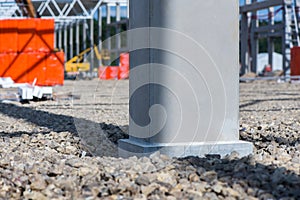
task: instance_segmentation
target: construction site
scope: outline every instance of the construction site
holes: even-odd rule
[[[188,0],[21,0],[0,0],[0,199],[26,199],[30,200],[57,199],[248,199],[300,199],[300,33],[300,1],[296,0]]]

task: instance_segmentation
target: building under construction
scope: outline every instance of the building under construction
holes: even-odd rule
[[[43,41],[40,45],[48,46],[48,51],[64,52],[59,58],[63,58],[64,68],[67,72],[77,74],[80,70],[90,76],[94,76],[100,65],[117,65],[118,61],[110,59],[113,58],[118,58],[120,53],[128,51],[126,38],[122,37],[118,33],[128,29],[129,7],[129,0],[102,0],[98,1],[90,0],[86,1],[80,0],[22,0],[24,1],[0,0],[0,15],[2,19],[24,19],[28,20],[20,23],[25,28],[28,23],[28,30],[33,28],[30,20],[37,18],[44,19],[46,23],[52,20],[54,21],[54,28],[47,31],[54,32],[52,39]],[[279,38],[281,43],[282,65],[283,74],[286,75],[290,73],[291,48],[299,45],[299,2],[295,0],[266,0],[262,1],[254,0],[245,0],[240,2],[240,55],[241,75],[250,72],[258,73],[257,67],[258,63],[259,41],[264,37],[267,41],[268,65],[273,66],[274,41]],[[22,51],[23,53],[35,47],[30,47],[34,42],[26,42],[26,36],[19,36],[27,46],[24,50],[20,49],[10,50],[16,53]],[[105,45],[101,45],[102,41],[113,35],[116,35],[113,40],[106,41]],[[7,50],[0,51],[4,53],[10,48],[2,46]],[[27,35],[28,41],[31,35]],[[13,26],[11,22],[9,26]]]

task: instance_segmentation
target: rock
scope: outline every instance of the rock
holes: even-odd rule
[[[45,195],[40,192],[34,191],[28,192],[30,191],[26,191],[24,192],[24,196],[26,199],[39,200],[46,200],[48,199]]]
[[[152,192],[160,187],[159,185],[155,183],[151,183],[150,185],[144,186],[141,187],[142,194],[144,194],[146,196],[150,195]]]
[[[41,175],[35,175],[33,179],[31,180],[31,184],[30,186],[32,190],[42,190],[46,188],[47,186],[47,185],[44,179]]]
[[[148,185],[150,184],[150,181],[148,177],[144,175],[140,175],[135,181],[136,184],[141,185],[145,185],[143,186]]]
[[[210,183],[216,180],[217,178],[217,173],[214,171],[208,171],[206,172],[201,175],[201,179],[206,181],[206,182]]]
[[[79,170],[78,175],[84,177],[82,176],[86,176],[92,172],[92,169],[91,169],[87,167],[80,167]]]
[[[177,183],[176,179],[170,175],[171,174],[160,172],[162,173],[158,173],[157,176],[157,180],[164,183],[167,183],[173,186],[174,187]]]
[[[200,180],[199,176],[195,173],[191,173],[188,178],[190,180],[188,181],[195,182],[199,182]]]

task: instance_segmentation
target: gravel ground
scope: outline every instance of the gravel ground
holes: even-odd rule
[[[191,157],[179,159],[172,158],[156,153],[149,158],[140,158],[132,157],[128,159],[117,158],[117,152],[116,143],[119,138],[125,138],[128,127],[128,81],[66,81],[65,87],[56,87],[56,101],[31,102],[27,104],[21,104],[17,102],[0,103],[0,199],[35,199],[39,200],[48,199],[300,199],[300,138],[299,134],[300,122],[300,85],[296,84],[269,82],[264,81],[248,83],[241,83],[240,100],[240,136],[242,140],[253,142],[255,150],[253,155],[241,158],[234,152],[223,159],[213,156],[205,158]],[[66,95],[69,91],[75,95],[81,95],[79,100]]]

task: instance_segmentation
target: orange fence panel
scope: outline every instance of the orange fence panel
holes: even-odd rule
[[[18,21],[16,20],[9,20],[5,19],[7,20],[0,20],[0,53],[8,53],[17,52],[18,48],[17,42],[18,40],[18,35],[17,31]]]
[[[125,79],[129,78],[129,53],[121,53],[120,56],[120,62],[118,78],[121,79]]]
[[[46,59],[46,77],[44,85],[50,86],[57,85],[63,85],[64,81],[64,52],[59,52],[55,53],[51,53]]]
[[[46,53],[53,51],[54,47],[54,20],[52,19],[35,19],[36,29],[37,32],[36,37],[36,43],[38,51],[43,52],[48,52]]]
[[[27,82],[29,83],[33,83],[35,80],[36,78],[36,85],[44,85],[46,76],[46,53],[28,53],[27,70]]]
[[[114,79],[118,79],[119,69],[119,67],[117,66],[110,66],[104,67],[100,66],[99,68],[98,75],[100,79],[105,80]]]
[[[26,69],[27,71],[27,65],[28,57],[26,53],[19,53],[21,54],[14,53],[4,54],[4,63],[5,61],[4,67],[5,69],[2,75],[2,77],[10,77],[17,83],[23,83],[27,82],[27,74]]]
[[[35,19],[22,19],[18,20],[18,52],[33,52],[38,50],[36,44],[36,30]]]

